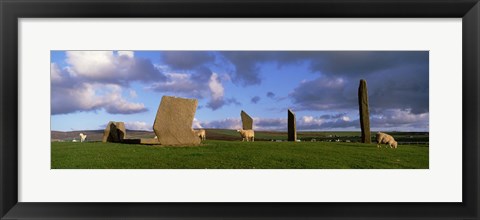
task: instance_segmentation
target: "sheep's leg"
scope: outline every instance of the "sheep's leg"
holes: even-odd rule
[[[254,137],[252,137],[252,142],[254,142]]]

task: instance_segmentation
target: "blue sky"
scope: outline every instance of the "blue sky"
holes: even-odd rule
[[[103,129],[109,121],[124,121],[127,129],[152,130],[153,121],[162,96],[167,95],[198,99],[199,104],[192,127],[240,129],[240,111],[244,110],[254,118],[254,130],[286,130],[288,107],[296,113],[298,130],[345,131],[359,130],[357,92],[360,79],[366,79],[368,87],[372,129],[384,131],[428,131],[429,121],[429,51],[51,51],[52,131],[62,131]]]

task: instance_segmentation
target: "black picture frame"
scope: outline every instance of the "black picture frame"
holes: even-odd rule
[[[0,90],[0,213],[1,219],[133,219],[181,219],[192,218],[215,219],[221,218],[254,219],[416,219],[479,219],[479,129],[479,107],[478,96],[479,92],[480,14],[480,6],[477,0],[297,0],[145,0],[141,1],[129,0],[108,1],[78,0],[0,0],[1,31],[0,48],[1,57]],[[18,18],[83,18],[92,18],[175,17],[205,17],[220,18],[235,17],[284,18],[303,17],[354,17],[388,18],[397,17],[420,18],[430,17],[434,18],[453,17],[462,18],[463,70],[462,80],[463,122],[462,144],[463,168],[463,202],[459,203],[30,203],[18,202],[18,65]]]

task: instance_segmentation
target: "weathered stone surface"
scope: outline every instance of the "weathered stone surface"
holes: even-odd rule
[[[126,136],[126,131],[125,126],[123,122],[116,122],[110,121],[106,127],[102,140],[102,142],[121,142]]]
[[[253,120],[247,113],[242,110],[241,113],[241,117],[243,130],[252,130],[253,128]]]
[[[295,141],[297,140],[296,123],[295,114],[292,110],[288,109],[288,141]]]
[[[360,117],[361,137],[361,141],[364,143],[371,143],[370,122],[369,117],[368,98],[367,85],[365,80],[361,78],[358,91],[359,111]]]
[[[196,145],[200,144],[200,139],[195,134],[192,129],[192,125],[198,102],[196,99],[189,99],[167,96],[163,96],[154,122],[153,128],[155,133],[158,138],[158,142],[163,145]]]

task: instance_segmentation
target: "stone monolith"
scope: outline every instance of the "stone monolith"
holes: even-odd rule
[[[110,121],[107,125],[104,131],[104,136],[103,134],[102,142],[121,142],[126,136],[126,131],[125,127],[124,122],[116,122]]]
[[[158,138],[158,142],[162,145],[196,145],[200,144],[200,139],[195,134],[192,128],[192,124],[198,103],[197,99],[190,99],[167,96],[163,96],[154,122],[153,128],[155,133]]]
[[[359,111],[360,116],[361,138],[361,142],[364,143],[371,143],[370,122],[369,117],[368,98],[367,85],[365,80],[361,78],[358,91]]]
[[[242,126],[243,130],[252,130],[253,128],[253,120],[247,113],[242,110],[241,113]]]
[[[295,141],[297,140],[296,123],[295,114],[292,110],[288,109],[288,141]]]

